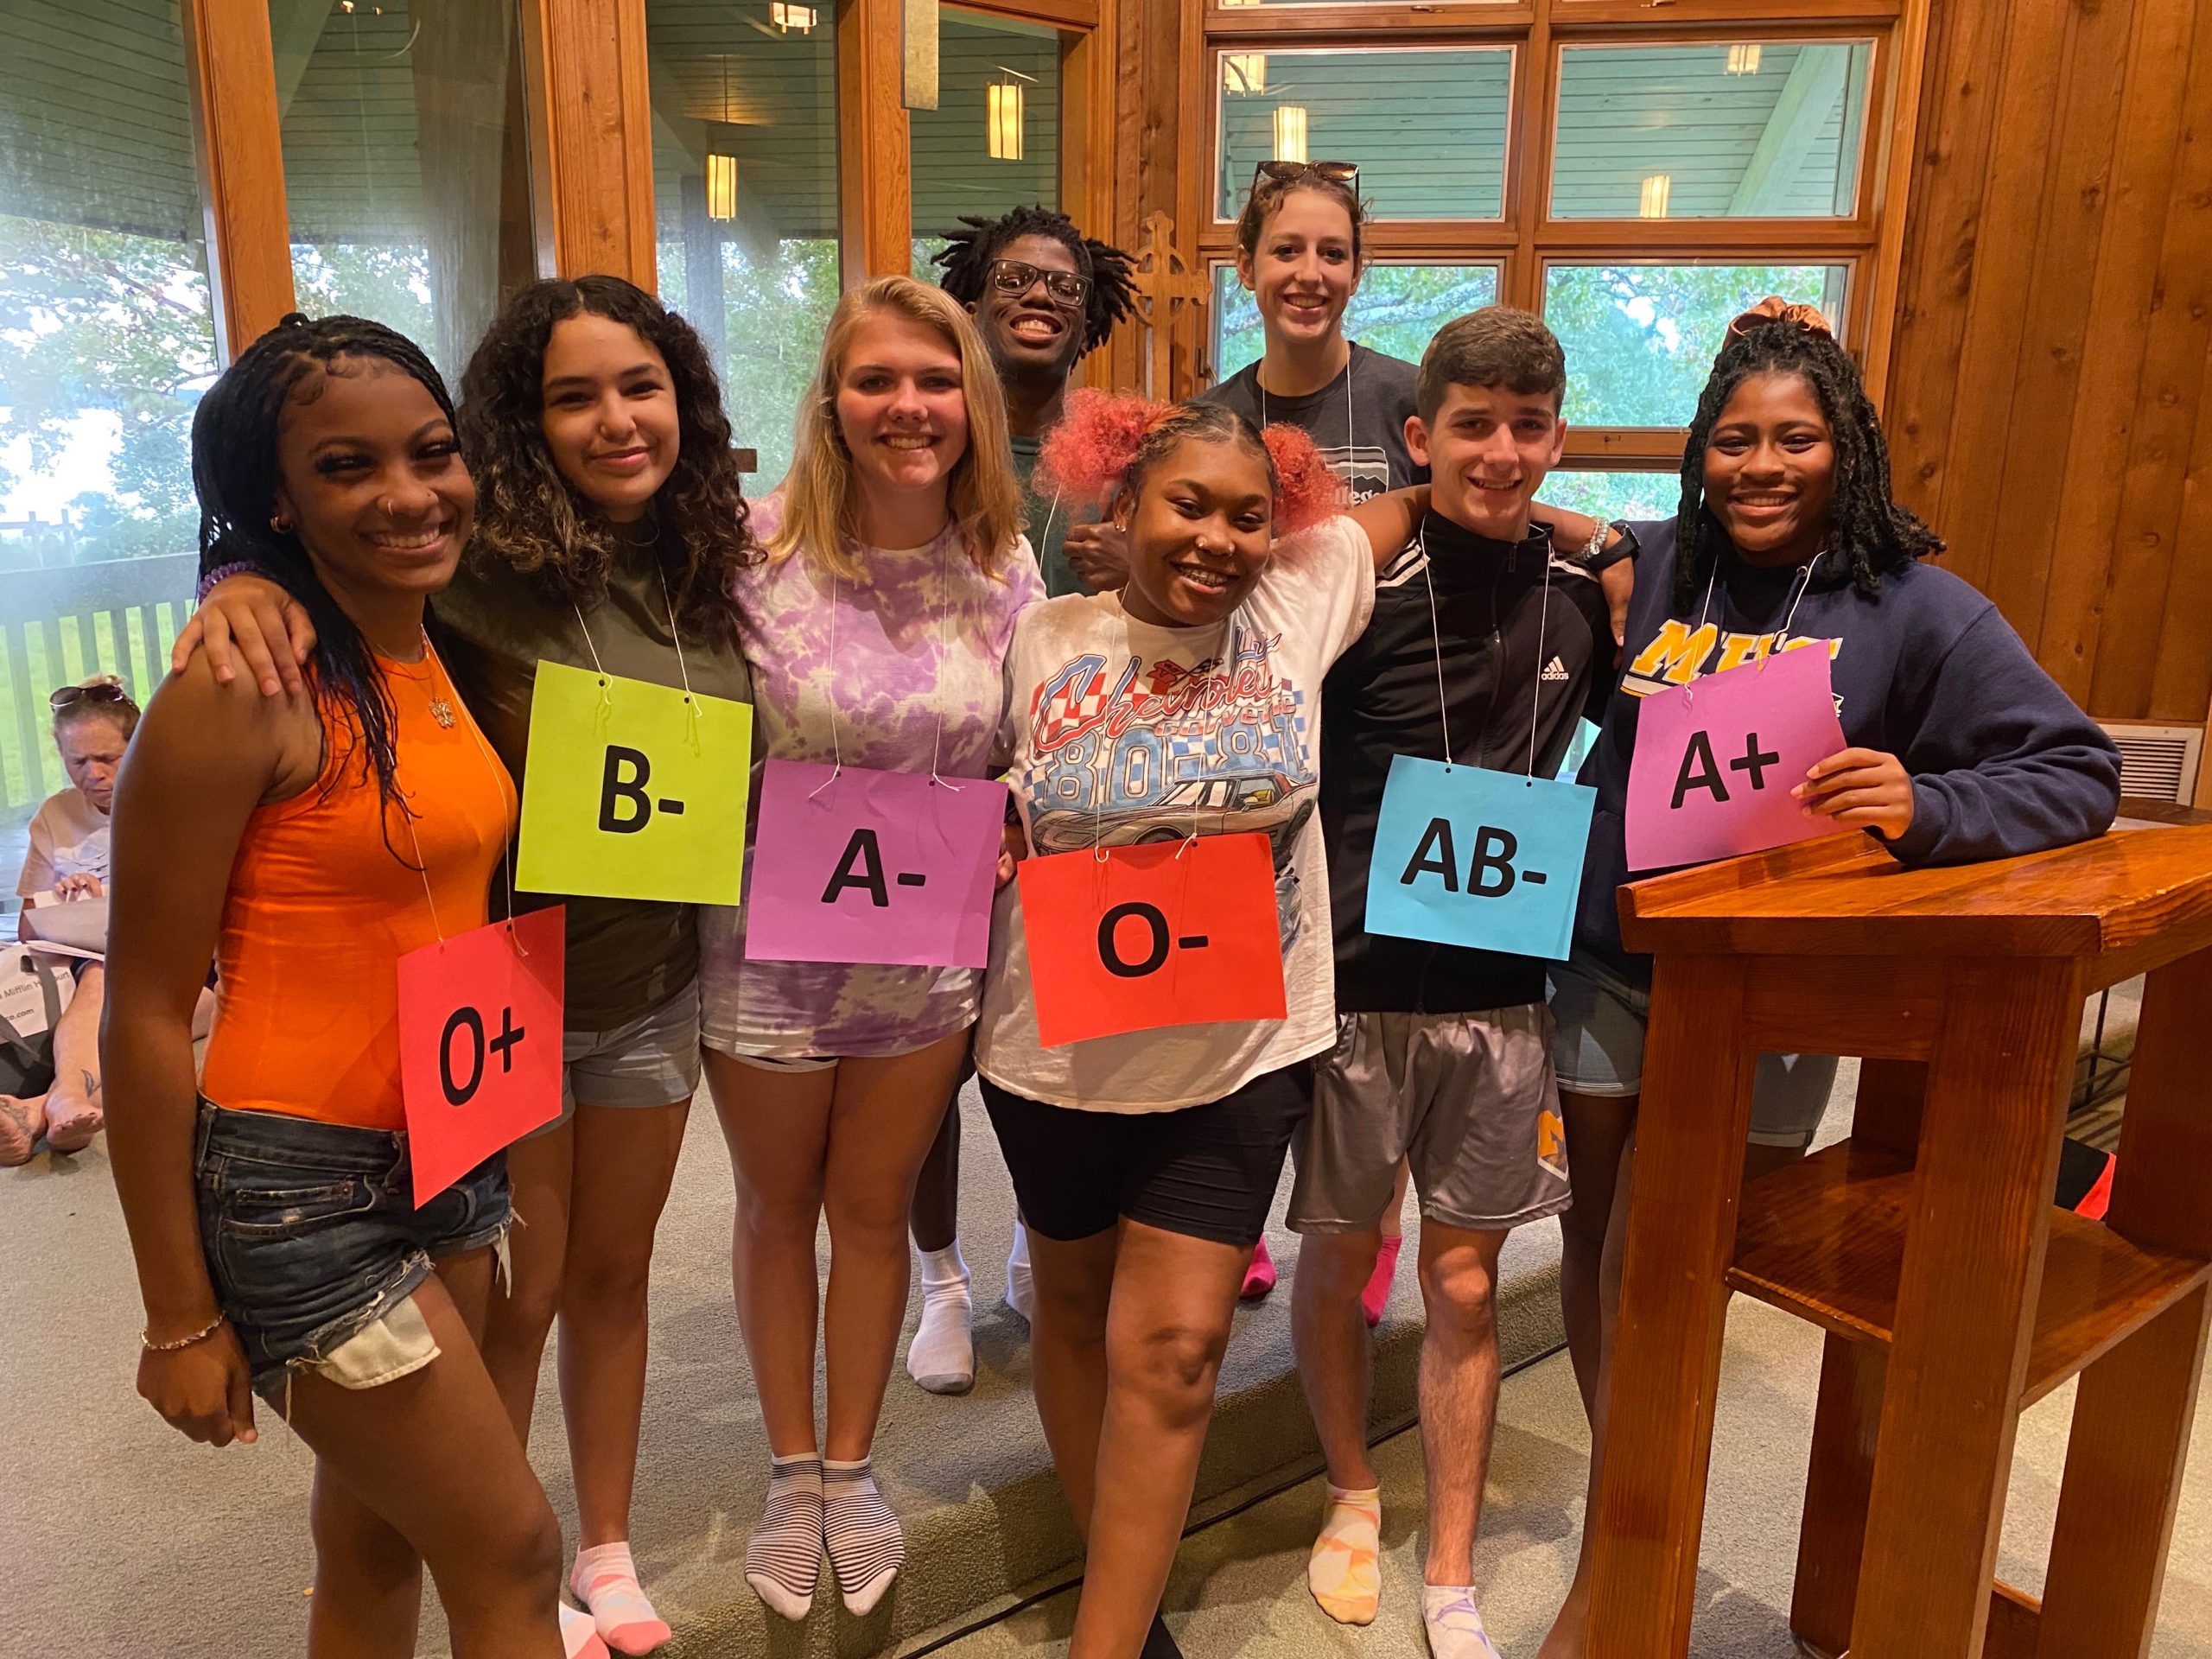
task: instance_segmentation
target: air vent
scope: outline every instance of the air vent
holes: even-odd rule
[[[2118,746],[2122,755],[2122,793],[2184,805],[2192,804],[2204,734],[2202,728],[2192,726],[2104,723],[2104,728]]]

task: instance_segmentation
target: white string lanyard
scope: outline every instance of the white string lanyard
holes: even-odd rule
[[[448,940],[436,910],[435,898],[414,822],[416,815],[408,797],[401,791],[402,810],[435,934],[442,947]],[[461,702],[461,712],[478,750],[494,779],[504,810],[512,784],[489,749],[478,726]],[[507,893],[505,927],[518,954],[527,957],[529,953],[514,929],[515,903],[512,849],[501,861]],[[426,663],[430,666],[434,691],[438,677],[443,676],[446,694],[460,703],[459,695],[425,631],[423,635]]]
[[[944,691],[945,671],[950,661],[952,603],[949,569],[949,549],[952,537],[950,526],[938,537],[938,614],[939,652],[933,698],[936,707],[936,726],[930,775],[931,783],[957,793],[963,788],[942,776],[939,772],[945,715]],[[841,604],[842,582],[834,569],[831,573],[832,598],[826,670],[827,694],[833,744],[833,772],[809,797],[810,801],[835,783],[842,772],[842,740],[836,699],[836,621]]]
[[[695,753],[700,752],[699,709],[689,683],[688,670],[664,572],[655,560],[655,570],[662,589],[672,647],[678,664],[686,710],[687,735]],[[612,709],[611,679],[600,658],[579,602],[571,600],[579,627],[600,682],[601,710]]]
[[[1431,614],[1433,650],[1437,676],[1446,770],[1449,771],[1454,763],[1449,735],[1448,706],[1441,655],[1440,628],[1424,526],[1416,539]],[[1532,680],[1531,735],[1526,768],[1527,777],[1533,781],[1540,716],[1545,639],[1547,632],[1551,562],[1548,543],[1543,548],[1543,565],[1535,659],[1536,671]]]
[[[1812,572],[1827,553],[1824,547],[1801,568],[1795,594],[1787,607],[1780,630],[1775,635],[1772,645],[1758,659],[1763,665],[1765,657],[1780,652],[1790,636],[1789,630],[1796,610],[1808,590]],[[1713,568],[1710,572],[1693,639],[1706,626],[1717,576],[1719,561],[1716,556]],[[1694,708],[1694,684],[1693,681],[1684,684],[1686,707]]]
[[[1234,610],[1223,624],[1223,645],[1218,656],[1231,701],[1235,696],[1235,681],[1241,657],[1240,635]],[[1094,790],[1094,827],[1093,854],[1095,862],[1103,864],[1108,858],[1103,845],[1103,799],[1108,776],[1103,769]],[[1200,815],[1205,797],[1204,777],[1197,780],[1201,785],[1193,798],[1190,830],[1179,845],[1175,856],[1178,861],[1200,836]],[[1197,678],[1206,660],[1202,657],[1193,669],[1192,678]]]
[[[1049,548],[1052,530],[1062,501],[1063,493],[1057,489],[1035,550],[1041,566]]]
[[[1352,471],[1357,449],[1353,395],[1353,359],[1348,351],[1344,373],[1346,400],[1346,429],[1345,453],[1347,475]],[[1259,367],[1254,369],[1254,385],[1259,394],[1262,429],[1270,423],[1268,393],[1260,378]],[[1352,480],[1346,476],[1347,486]]]

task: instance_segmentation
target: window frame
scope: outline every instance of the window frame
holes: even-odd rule
[[[1786,10],[1773,0],[1676,0],[1659,19],[1644,0],[1448,0],[1224,4],[1222,0],[1188,0],[1203,29],[1203,96],[1185,105],[1205,122],[1183,195],[1196,265],[1235,258],[1234,223],[1213,218],[1218,194],[1222,55],[1224,52],[1517,46],[1508,118],[1503,218],[1494,220],[1375,220],[1363,232],[1369,261],[1500,265],[1500,301],[1542,314],[1548,270],[1555,264],[1819,264],[1847,266],[1844,316],[1833,320],[1878,404],[1885,378],[1903,249],[1904,194],[1910,173],[1929,0],[1793,0]],[[1853,213],[1847,218],[1554,219],[1550,194],[1565,51],[1573,48],[1722,44],[1754,40],[1765,43],[1870,42]],[[1680,467],[1687,429],[1570,426],[1561,469],[1661,471]],[[1211,316],[1200,330],[1200,376],[1212,375],[1216,331]]]

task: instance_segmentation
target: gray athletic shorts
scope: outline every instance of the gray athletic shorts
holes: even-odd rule
[[[1564,1141],[1549,1055],[1550,1015],[1541,1003],[1478,1013],[1438,1015],[1387,1013],[1339,1014],[1338,1046],[1316,1061],[1313,1109],[1294,1145],[1298,1167],[1287,1219],[1298,1232],[1349,1232],[1375,1226],[1388,1207],[1399,1161],[1408,1158],[1424,1218],[1471,1230],[1502,1230],[1565,1211],[1571,1200]]]
[[[579,1098],[596,1108],[656,1108],[690,1099],[697,1090],[702,1071],[698,986],[696,980],[659,1005],[620,1027],[601,1031],[571,1028],[564,1033],[562,1116],[534,1134],[545,1134],[572,1117]]]
[[[1593,957],[1578,952],[1571,962],[1551,968],[1551,1007],[1554,1022],[1553,1057],[1559,1090],[1572,1094],[1611,1099],[1640,1094],[1650,994]],[[1837,1062],[1833,1056],[1760,1054],[1756,1067],[1750,1143],[1802,1150],[1810,1144],[1822,1121],[1835,1078]]]

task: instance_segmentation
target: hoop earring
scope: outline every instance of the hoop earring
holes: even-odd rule
[[[269,520],[270,528],[277,534],[290,534],[292,528],[291,522],[285,515],[280,513],[272,515]]]

